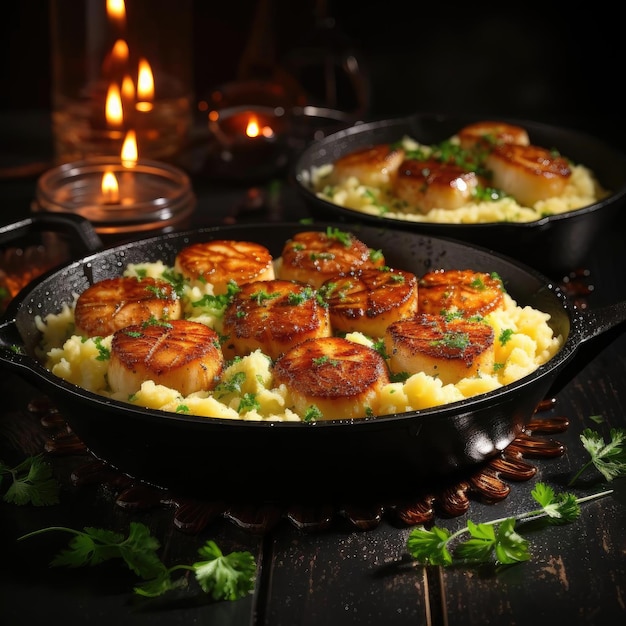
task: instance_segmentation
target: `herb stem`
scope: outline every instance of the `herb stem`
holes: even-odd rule
[[[567,484],[568,487],[571,487],[586,470],[593,465],[593,460],[590,460],[582,466],[574,475]]]
[[[59,531],[68,532],[74,534],[78,536],[84,534],[83,532],[67,527],[51,526],[33,531],[27,534],[18,537],[18,541],[22,540],[38,535],[46,533],[52,531]]]
[[[493,526],[511,519],[518,521],[533,519],[539,519],[549,515],[544,508],[537,509],[513,516],[491,520],[483,523],[485,525]],[[589,495],[584,497],[576,498],[575,502],[579,504],[589,501],[605,497],[613,493],[613,490],[606,490]],[[469,527],[464,527],[455,532],[450,535],[449,542],[462,535],[470,532]]]

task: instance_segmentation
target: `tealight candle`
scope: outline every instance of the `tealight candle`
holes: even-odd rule
[[[157,161],[139,159],[135,162],[126,161],[119,157],[95,157],[63,164],[45,172],[38,180],[33,210],[76,213],[90,220],[98,233],[106,235],[119,234],[157,229],[170,230],[185,220],[195,208],[196,200],[188,175],[175,166]]]
[[[286,139],[288,135],[288,119],[285,109],[281,107],[243,105],[210,111],[208,115],[208,128],[213,141],[209,146],[209,157],[207,161],[207,173],[248,182],[270,178],[287,165],[289,151]]]

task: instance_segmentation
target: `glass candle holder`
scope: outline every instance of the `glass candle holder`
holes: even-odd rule
[[[128,164],[119,157],[93,157],[88,159],[60,165],[46,172],[38,179],[33,211],[68,212],[78,214],[90,220],[98,234],[113,235],[152,230],[168,231],[183,225],[195,208],[196,200],[189,178],[183,170],[166,163],[143,159]]]
[[[58,164],[89,157],[119,154],[126,130],[136,131],[139,153],[143,158],[175,161],[188,142],[193,119],[192,0],[177,0],[175,8],[166,3],[147,0],[53,0],[51,5],[52,85],[52,125],[55,155]]]

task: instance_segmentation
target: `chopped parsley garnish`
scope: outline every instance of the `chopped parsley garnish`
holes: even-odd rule
[[[243,385],[246,379],[246,373],[241,371],[236,373],[232,376],[223,380],[216,386],[214,391],[219,394],[234,393],[240,393]]]
[[[431,341],[429,344],[434,347],[441,346],[452,349],[463,351],[469,346],[471,342],[468,334],[461,332],[446,332],[441,339]]]
[[[351,247],[353,239],[351,234],[347,232],[341,230],[335,227],[327,227],[326,232],[327,237],[338,241],[346,247]]]
[[[102,344],[103,338],[101,337],[94,337],[94,341],[96,348],[98,351],[98,355],[95,360],[102,361],[106,361],[110,359],[110,350]]]
[[[336,367],[340,364],[339,360],[332,359],[326,355],[320,357],[316,357],[312,359],[312,364],[317,367],[324,366],[322,365],[328,364],[334,367]]]
[[[305,411],[303,418],[303,422],[311,422],[316,421],[323,418],[323,414],[317,406],[311,404]]]
[[[242,395],[239,405],[238,410],[239,414],[255,410],[260,410],[261,406],[259,402],[256,398],[256,394],[246,393]]]
[[[510,340],[515,333],[515,331],[511,329],[503,329],[500,334],[498,339],[499,339],[500,344],[503,346]]]
[[[261,290],[250,295],[250,300],[254,301],[260,306],[264,305],[268,301],[273,300],[279,297],[281,295],[278,293],[268,293],[267,291]]]

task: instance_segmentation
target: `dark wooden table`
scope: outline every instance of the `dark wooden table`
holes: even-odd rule
[[[48,507],[17,506],[0,501],[0,625],[31,626],[51,620],[70,625],[161,626],[208,624],[267,626],[320,625],[533,625],[553,623],[604,625],[624,623],[626,616],[626,487],[623,478],[604,484],[593,471],[573,492],[582,496],[608,487],[615,491],[609,496],[583,505],[580,518],[569,525],[527,530],[532,559],[497,573],[463,568],[426,567],[415,565],[407,555],[406,542],[412,527],[390,506],[381,507],[375,502],[346,507],[308,508],[306,502],[289,509],[221,509],[202,519],[203,503],[191,511],[145,494],[119,502],[128,485],[123,478],[100,471],[90,475],[91,457],[62,438],[41,392],[15,376],[0,371],[0,458],[10,462],[45,450],[62,485],[61,504]],[[232,602],[212,602],[195,587],[166,598],[147,600],[131,594],[136,579],[116,562],[80,570],[49,568],[49,560],[68,542],[68,535],[48,535],[17,543],[18,536],[46,526],[96,526],[124,531],[132,520],[146,523],[162,544],[162,558],[167,562],[193,563],[200,545],[213,538],[224,551],[250,550],[257,558],[258,574],[254,595]],[[501,480],[502,498],[486,502],[475,489],[460,489],[458,495],[467,497],[467,511],[459,516],[436,512],[435,523],[454,532],[471,520],[477,522],[514,515],[534,507],[530,492],[539,480],[562,492],[568,480],[588,458],[578,437],[586,426],[608,433],[608,427],[626,427],[626,339],[624,335],[587,363],[540,418],[567,417],[570,425],[561,432],[540,436],[553,450],[558,442],[564,447],[561,455],[523,459],[537,473],[525,480]],[[246,186],[220,186],[199,176],[194,182],[199,201],[194,221],[201,225],[233,220],[298,219],[308,214],[286,182],[257,187],[265,201],[264,207],[254,209]],[[588,306],[598,306],[626,299],[624,248],[626,231],[621,227],[604,236],[588,259],[586,283],[594,288],[584,299]],[[28,213],[36,180],[35,176],[2,180],[2,224]],[[599,414],[605,419],[601,426],[590,419]]]

